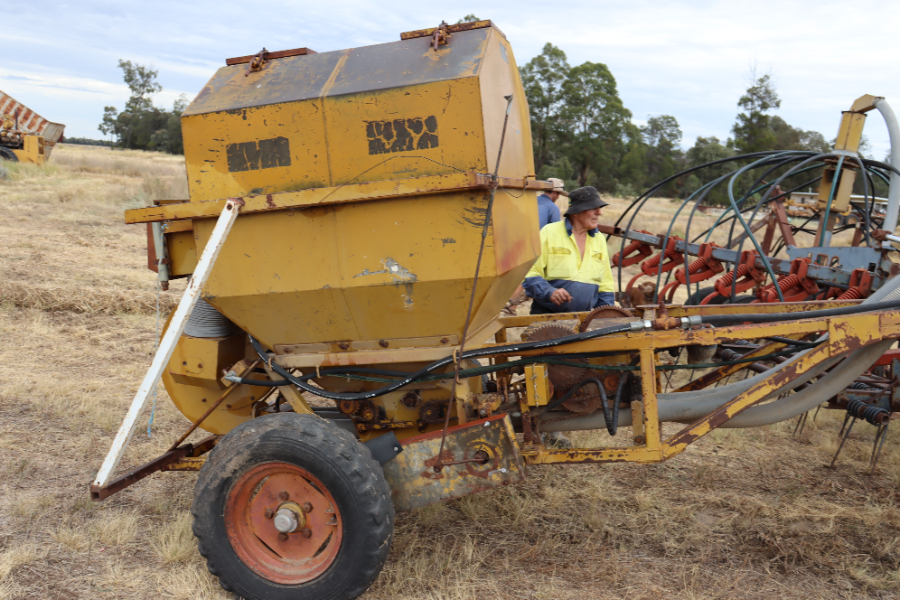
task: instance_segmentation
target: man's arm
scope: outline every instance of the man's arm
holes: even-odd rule
[[[556,289],[545,280],[547,262],[546,258],[548,251],[547,235],[542,228],[540,236],[540,242],[541,254],[526,275],[523,285],[529,297],[543,301],[549,301],[549,297]]]

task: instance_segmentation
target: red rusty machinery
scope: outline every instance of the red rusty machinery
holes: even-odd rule
[[[652,255],[653,249],[649,244],[639,240],[634,240],[627,245],[620,251],[615,253],[612,259],[613,266],[617,266],[627,267],[635,264]],[[639,230],[636,232],[650,235],[649,231]]]
[[[724,271],[724,267],[721,262],[712,257],[712,248],[720,247],[714,243],[705,243],[700,246],[699,257],[689,264],[686,273],[684,267],[677,269],[674,274],[676,281],[668,283],[661,291],[660,295],[666,302],[671,303],[678,286],[701,282],[709,279]]]
[[[746,250],[741,253],[740,263],[736,269],[728,272],[716,281],[714,293],[707,296],[702,300],[701,304],[708,304],[715,298],[719,296],[731,298],[733,293],[738,294],[761,284],[765,281],[765,273],[756,266],[758,255],[754,250]]]
[[[633,277],[626,286],[626,291],[630,291],[637,280],[644,276],[656,276],[662,273],[669,272],[677,266],[684,263],[684,255],[675,248],[677,243],[683,239],[676,236],[670,236],[667,241],[665,249],[654,256],[644,260],[641,264],[641,272]]]
[[[814,297],[822,293],[816,281],[807,276],[809,266],[811,262],[811,258],[799,258],[792,261],[790,274],[780,277],[777,283],[772,283],[760,288],[757,294],[758,300],[753,302],[779,302],[779,295],[775,288],[776,284],[781,291],[785,302],[797,302],[807,300],[810,296]]]

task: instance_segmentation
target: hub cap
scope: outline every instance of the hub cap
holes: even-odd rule
[[[306,470],[290,463],[273,462],[256,466],[245,473],[233,486],[226,501],[224,517],[228,536],[233,548],[243,562],[257,574],[272,582],[283,584],[301,584],[314,579],[326,571],[338,555],[342,538],[342,521],[333,498],[321,481]]]

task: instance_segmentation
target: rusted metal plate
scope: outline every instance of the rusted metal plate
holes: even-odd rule
[[[268,52],[266,55],[266,60],[270,60],[294,56],[317,54],[317,52],[308,48],[304,47],[288,50]],[[256,56],[256,54],[226,59],[226,65],[234,65],[248,63]]]
[[[460,23],[447,26],[446,31],[451,34],[460,32],[492,27],[505,38],[507,37],[497,27],[491,20],[483,20],[481,21]],[[408,40],[423,37],[429,37],[433,35],[437,27],[411,31],[401,33],[401,40]]]
[[[408,510],[519,482],[526,476],[510,419],[504,414],[448,429],[441,458],[444,465],[440,472],[435,472],[442,435],[440,431],[410,438],[401,443],[403,450],[396,458],[384,465],[385,476],[392,490],[392,500],[397,511]],[[487,457],[485,464],[470,462],[451,464],[447,463],[475,458],[480,451]]]

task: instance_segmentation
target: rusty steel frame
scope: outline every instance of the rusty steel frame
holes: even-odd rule
[[[642,401],[634,420],[642,430],[643,442],[622,448],[575,448],[562,450],[550,449],[535,443],[527,445],[521,452],[527,464],[631,462],[648,463],[664,461],[682,452],[692,443],[776,391],[786,383],[802,375],[827,359],[842,356],[883,339],[900,337],[900,312],[881,312],[829,318],[814,318],[768,324],[740,325],[711,329],[632,332],[567,345],[553,350],[553,354],[611,351],[639,352],[642,393]],[[828,339],[787,367],[776,372],[719,408],[665,440],[662,439],[657,408],[658,383],[655,350],[690,345],[710,345],[740,339],[755,339],[773,336],[798,337],[827,331]],[[775,313],[786,306],[759,304],[750,306],[702,308],[736,308],[745,314],[750,312]],[[759,348],[746,357],[761,356],[785,346],[779,343]],[[519,357],[552,353],[548,351],[518,352]],[[519,326],[528,321],[530,317],[515,317],[513,323]],[[730,374],[727,367],[715,372],[719,379]],[[734,372],[746,367],[749,363],[738,365]],[[648,309],[644,314],[655,313],[655,309]],[[523,415],[528,408],[523,404]]]

